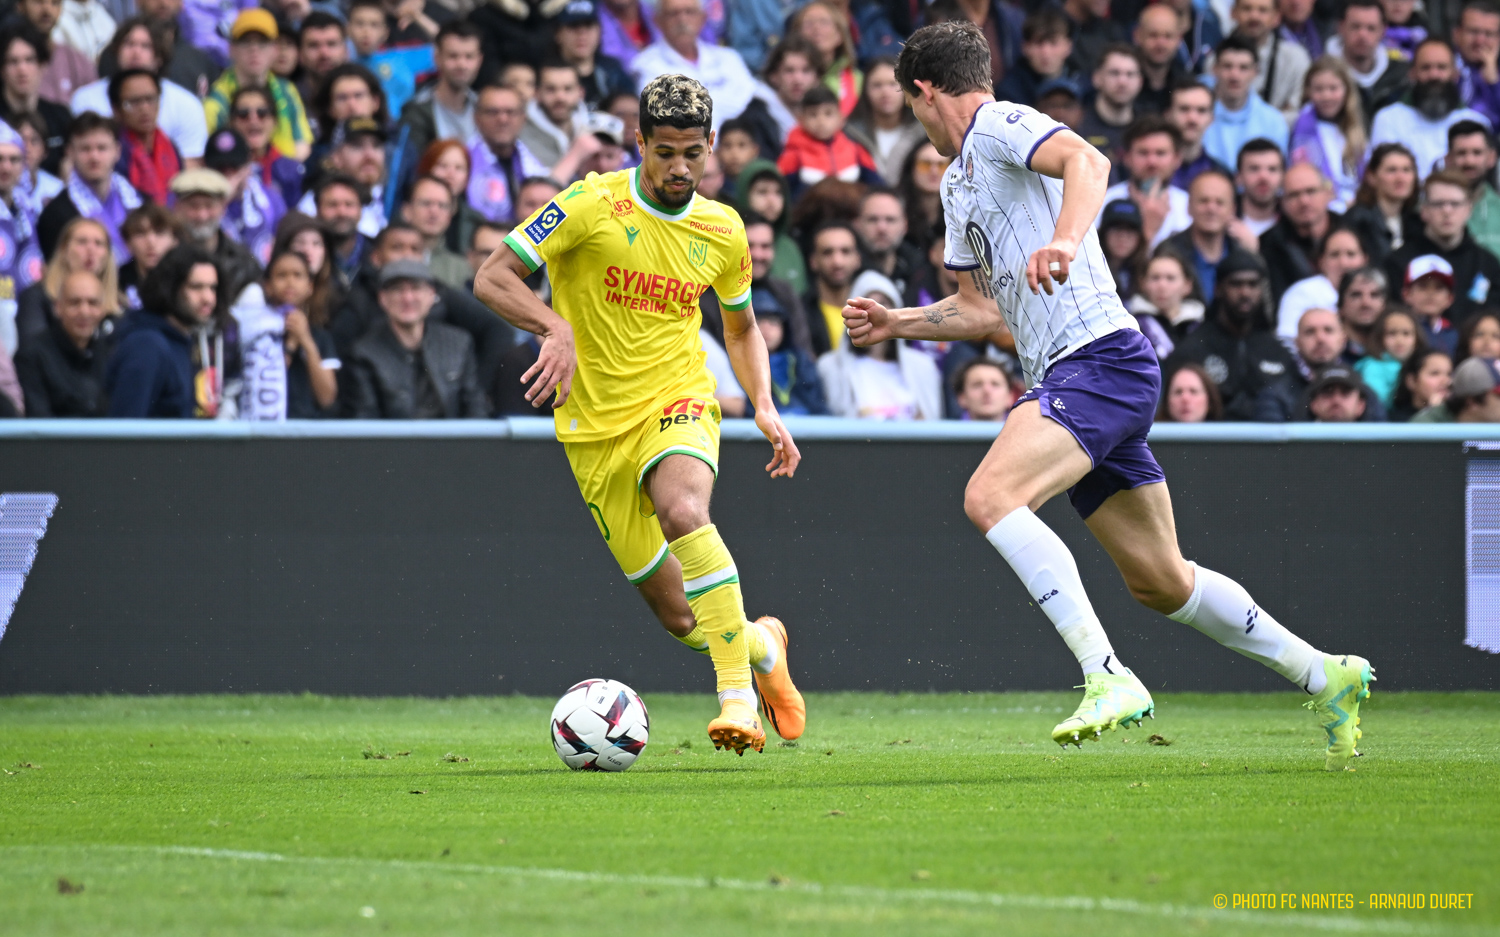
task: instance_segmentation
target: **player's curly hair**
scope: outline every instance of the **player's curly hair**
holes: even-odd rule
[[[656,127],[664,125],[683,130],[699,128],[707,135],[712,127],[713,103],[710,94],[700,82],[680,74],[666,74],[650,81],[641,92],[639,126],[642,136],[649,139]]]
[[[939,90],[952,95],[974,92],[994,92],[989,45],[980,28],[966,20],[935,23],[917,30],[901,49],[895,69],[895,78],[905,91],[913,96],[920,94],[914,82],[919,80],[930,82]]]

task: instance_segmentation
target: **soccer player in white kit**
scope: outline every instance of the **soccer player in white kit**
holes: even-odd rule
[[[938,152],[956,157],[944,177],[941,194],[946,224],[945,266],[959,272],[959,293],[923,308],[887,309],[868,299],[851,299],[842,312],[852,341],[862,347],[899,337],[934,341],[976,339],[1009,328],[1031,389],[1017,401],[998,438],[967,486],[964,510],[1020,578],[1077,658],[1085,675],[1085,697],[1075,713],[1052,730],[1058,744],[1077,744],[1155,713],[1150,691],[1117,657],[1083,588],[1074,559],[1060,538],[1032,512],[1063,491],[1115,562],[1136,600],[1269,667],[1306,690],[1327,734],[1326,768],[1341,771],[1357,751],[1359,702],[1368,697],[1372,668],[1362,657],[1323,654],[1282,626],[1231,579],[1181,558],[1165,478],[1145,441],[1158,403],[1161,379],[1156,355],[1121,302],[1093,227],[1107,187],[1110,162],[1078,134],[1029,107],[993,99],[989,48],[980,29],[967,22],[945,22],[917,30],[901,52],[895,75]]]

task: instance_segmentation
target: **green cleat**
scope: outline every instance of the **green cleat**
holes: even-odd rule
[[[1126,669],[1123,674],[1096,673],[1085,675],[1085,696],[1075,713],[1052,730],[1052,740],[1065,747],[1070,743],[1081,747],[1083,741],[1098,739],[1104,729],[1112,730],[1122,724],[1128,728],[1133,721],[1138,726],[1145,717],[1154,718],[1154,703],[1149,692],[1132,671]]]
[[[1369,684],[1375,680],[1373,669],[1367,660],[1353,655],[1338,657],[1326,655],[1323,664],[1327,680],[1326,688],[1303,706],[1318,713],[1328,740],[1325,766],[1328,771],[1345,771],[1351,758],[1361,755],[1354,747],[1362,735],[1358,713],[1360,703],[1370,696]]]

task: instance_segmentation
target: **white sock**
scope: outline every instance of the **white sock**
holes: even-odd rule
[[[1102,672],[1123,673],[1126,669],[1119,663],[1085,592],[1073,557],[1061,539],[1026,506],[1013,511],[988,531],[985,536],[1015,571],[1037,604],[1052,622],[1078,660],[1085,674]]]
[[[738,700],[748,703],[753,709],[757,704],[757,699],[754,689],[726,689],[718,692],[718,698],[721,705],[726,701],[731,699]]]
[[[750,662],[753,670],[763,675],[767,675],[773,671],[779,659],[778,647],[780,642],[768,629],[755,622],[751,622],[750,626],[761,630],[766,651],[763,657],[757,661],[753,660]]]
[[[1222,644],[1269,667],[1311,694],[1318,694],[1326,685],[1326,677],[1322,665],[1324,655],[1285,628],[1264,610],[1257,606],[1244,588],[1229,578],[1191,562],[1195,569],[1194,591],[1186,604],[1168,618],[1191,626]]]

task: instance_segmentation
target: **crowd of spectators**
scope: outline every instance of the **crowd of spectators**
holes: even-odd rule
[[[894,420],[1003,420],[1023,386],[1008,331],[967,342],[893,342],[857,349],[846,339],[840,309],[855,295],[894,305],[930,304],[958,288],[943,259],[941,188],[948,166],[906,106],[893,69],[903,38],[928,21],[970,19],[990,41],[996,97],[1032,106],[1071,127],[1110,158],[1113,170],[1097,231],[1120,295],[1163,361],[1160,421],[1493,421],[1500,409],[1500,222],[1496,130],[1500,123],[1500,7],[1495,0],[1342,0],[654,0],[14,0],[0,4],[0,416],[244,419],[477,418],[533,413],[519,380],[539,348],[472,297],[473,275],[513,226],[581,177],[637,164],[638,87],[664,72],[692,75],[714,95],[716,144],[698,194],[731,204],[745,221],[753,268],[753,303],[781,411]],[[749,411],[722,346],[722,318],[712,293],[703,296],[701,337],[726,416]],[[545,302],[552,292],[544,267],[527,281]]]

